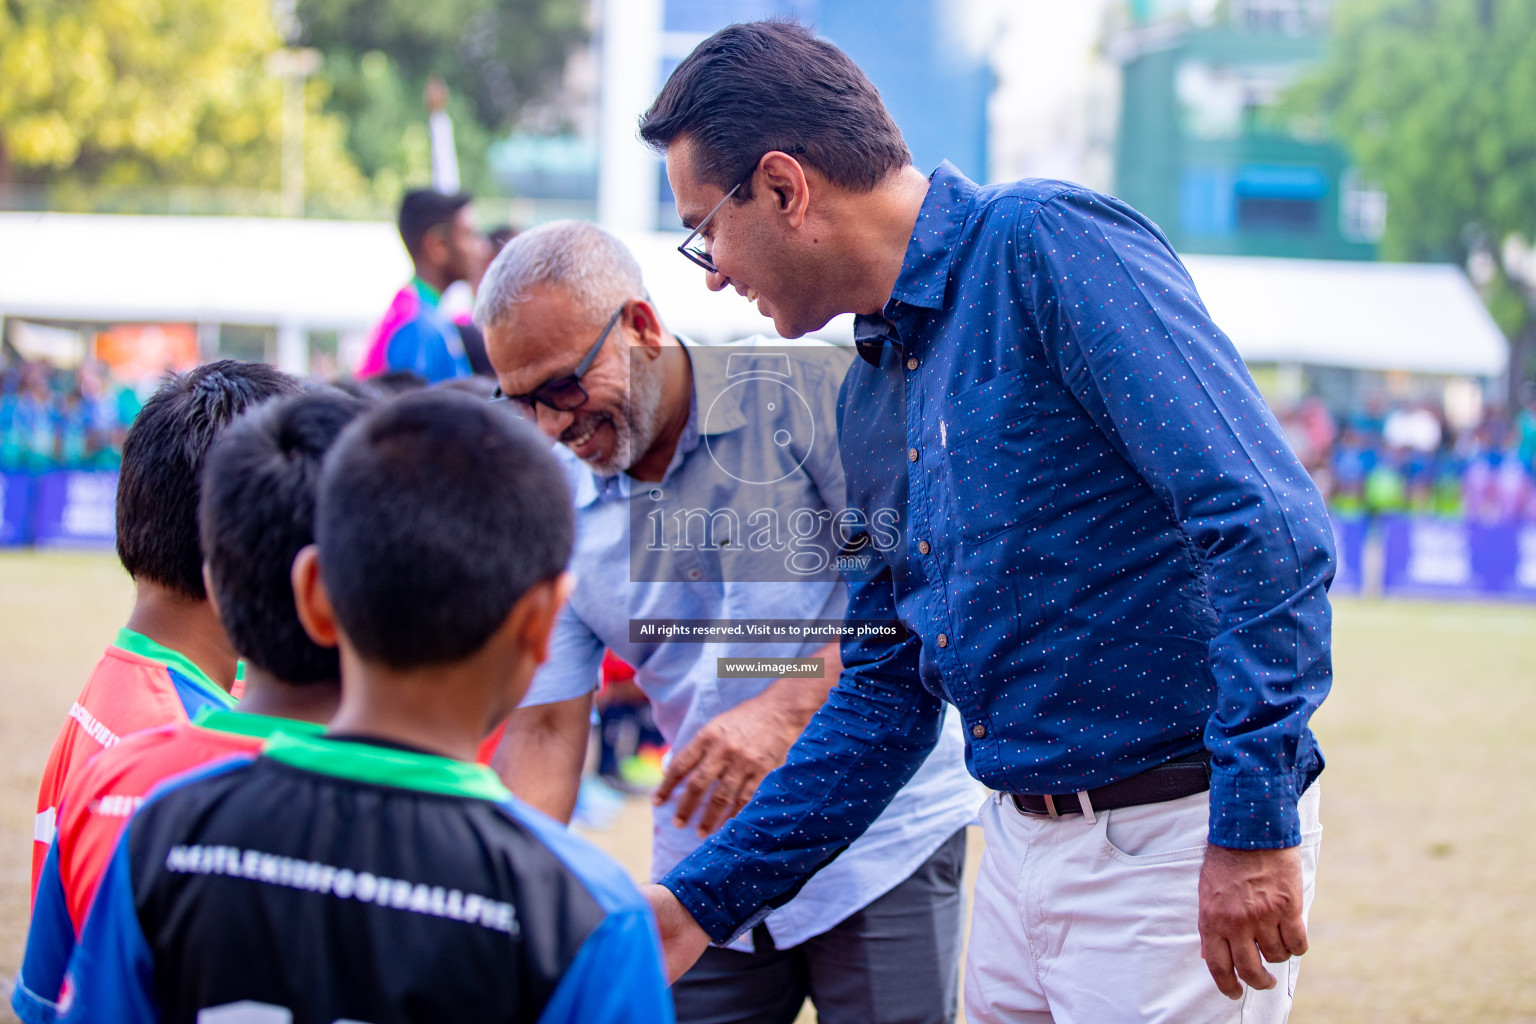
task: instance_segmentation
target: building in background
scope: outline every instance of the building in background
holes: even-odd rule
[[[1323,54],[1331,0],[1125,0],[1108,37],[1108,50],[1122,66],[1122,99],[1115,168],[1115,192],[1160,225],[1180,252],[1334,259],[1373,259],[1386,220],[1385,197],[1360,179],[1341,145],[1306,131],[1309,126],[1286,114],[1280,104],[1284,91]]]
[[[635,136],[638,120],[672,70],[701,40],[728,24],[778,16],[795,18],[844,49],[869,75],[905,135],[917,165],[926,172],[946,158],[970,176],[983,179],[988,175],[987,109],[993,81],[988,52],[989,5],[976,0],[606,0],[601,4],[597,206],[599,222],[616,230],[641,231],[680,228],[661,163]]]
[[[1110,13],[1122,0],[1076,0],[1068,5],[1051,0],[998,0],[995,20],[982,26],[987,32],[991,61],[997,80],[989,104],[988,181],[998,182],[1029,178],[1063,179],[1107,193],[1114,190],[1114,157],[1120,98],[1120,68],[1103,46]]]

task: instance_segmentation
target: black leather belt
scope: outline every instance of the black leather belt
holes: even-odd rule
[[[1170,760],[1136,775],[1086,792],[1088,813],[1174,800],[1206,791],[1210,788],[1210,755],[1207,750],[1198,753]],[[1009,794],[1017,810],[1023,814],[1054,817],[1084,813],[1085,809],[1078,793],[1045,795]]]

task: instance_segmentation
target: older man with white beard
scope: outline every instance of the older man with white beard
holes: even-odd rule
[[[645,293],[638,265],[620,242],[589,223],[559,222],[523,233],[504,249],[486,273],[475,310],[502,393],[537,421],[570,471],[577,508],[576,588],[551,638],[549,657],[508,728],[498,765],[515,794],[564,821],[575,805],[602,649],[609,647],[630,663],[674,752],[656,796],[652,875],[660,877],[741,808],[791,746],[839,676],[838,630],[847,629],[843,578],[870,559],[845,547],[850,535],[885,537],[882,524],[850,523],[836,438],[837,394],[849,356],[831,345],[787,348],[759,339],[730,346],[701,347],[669,333]],[[940,742],[874,826],[797,894],[727,948],[712,948],[673,988],[680,1022],[790,1022],[810,997],[823,1024],[952,1021],[956,1011],[964,834],[982,795],[964,770],[959,729],[950,721]]]

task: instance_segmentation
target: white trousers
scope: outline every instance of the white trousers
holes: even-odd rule
[[[1007,797],[991,796],[981,812],[986,848],[977,880],[965,978],[965,1003],[969,1024],[1280,1024],[1288,1017],[1299,961],[1264,965],[1280,982],[1267,992],[1247,989],[1241,1001],[1230,1000],[1218,991],[1201,957],[1197,925],[1198,879],[1205,848],[1209,810],[1208,793],[1174,801],[1099,812],[1092,823],[1077,814],[1055,819],[1022,815]],[[1305,917],[1311,906],[1320,839],[1318,784],[1314,783],[1300,800]]]

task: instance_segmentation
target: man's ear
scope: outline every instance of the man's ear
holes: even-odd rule
[[[532,586],[516,604],[511,615],[518,646],[533,659],[537,666],[547,660],[549,640],[556,617],[573,590],[574,578],[569,572],[562,572],[558,577]]]
[[[626,301],[623,316],[624,323],[631,330],[634,345],[644,350],[653,357],[660,354],[662,350],[662,326],[654,306],[646,299],[637,298]]]
[[[776,210],[784,217],[788,226],[798,229],[804,222],[807,215],[811,196],[809,183],[803,166],[792,157],[780,151],[770,151],[759,160],[756,187],[762,187],[770,193]]]
[[[311,543],[300,550],[291,567],[291,581],[298,618],[305,631],[316,644],[323,647],[337,647],[339,635],[333,609],[320,572],[319,548]]]

